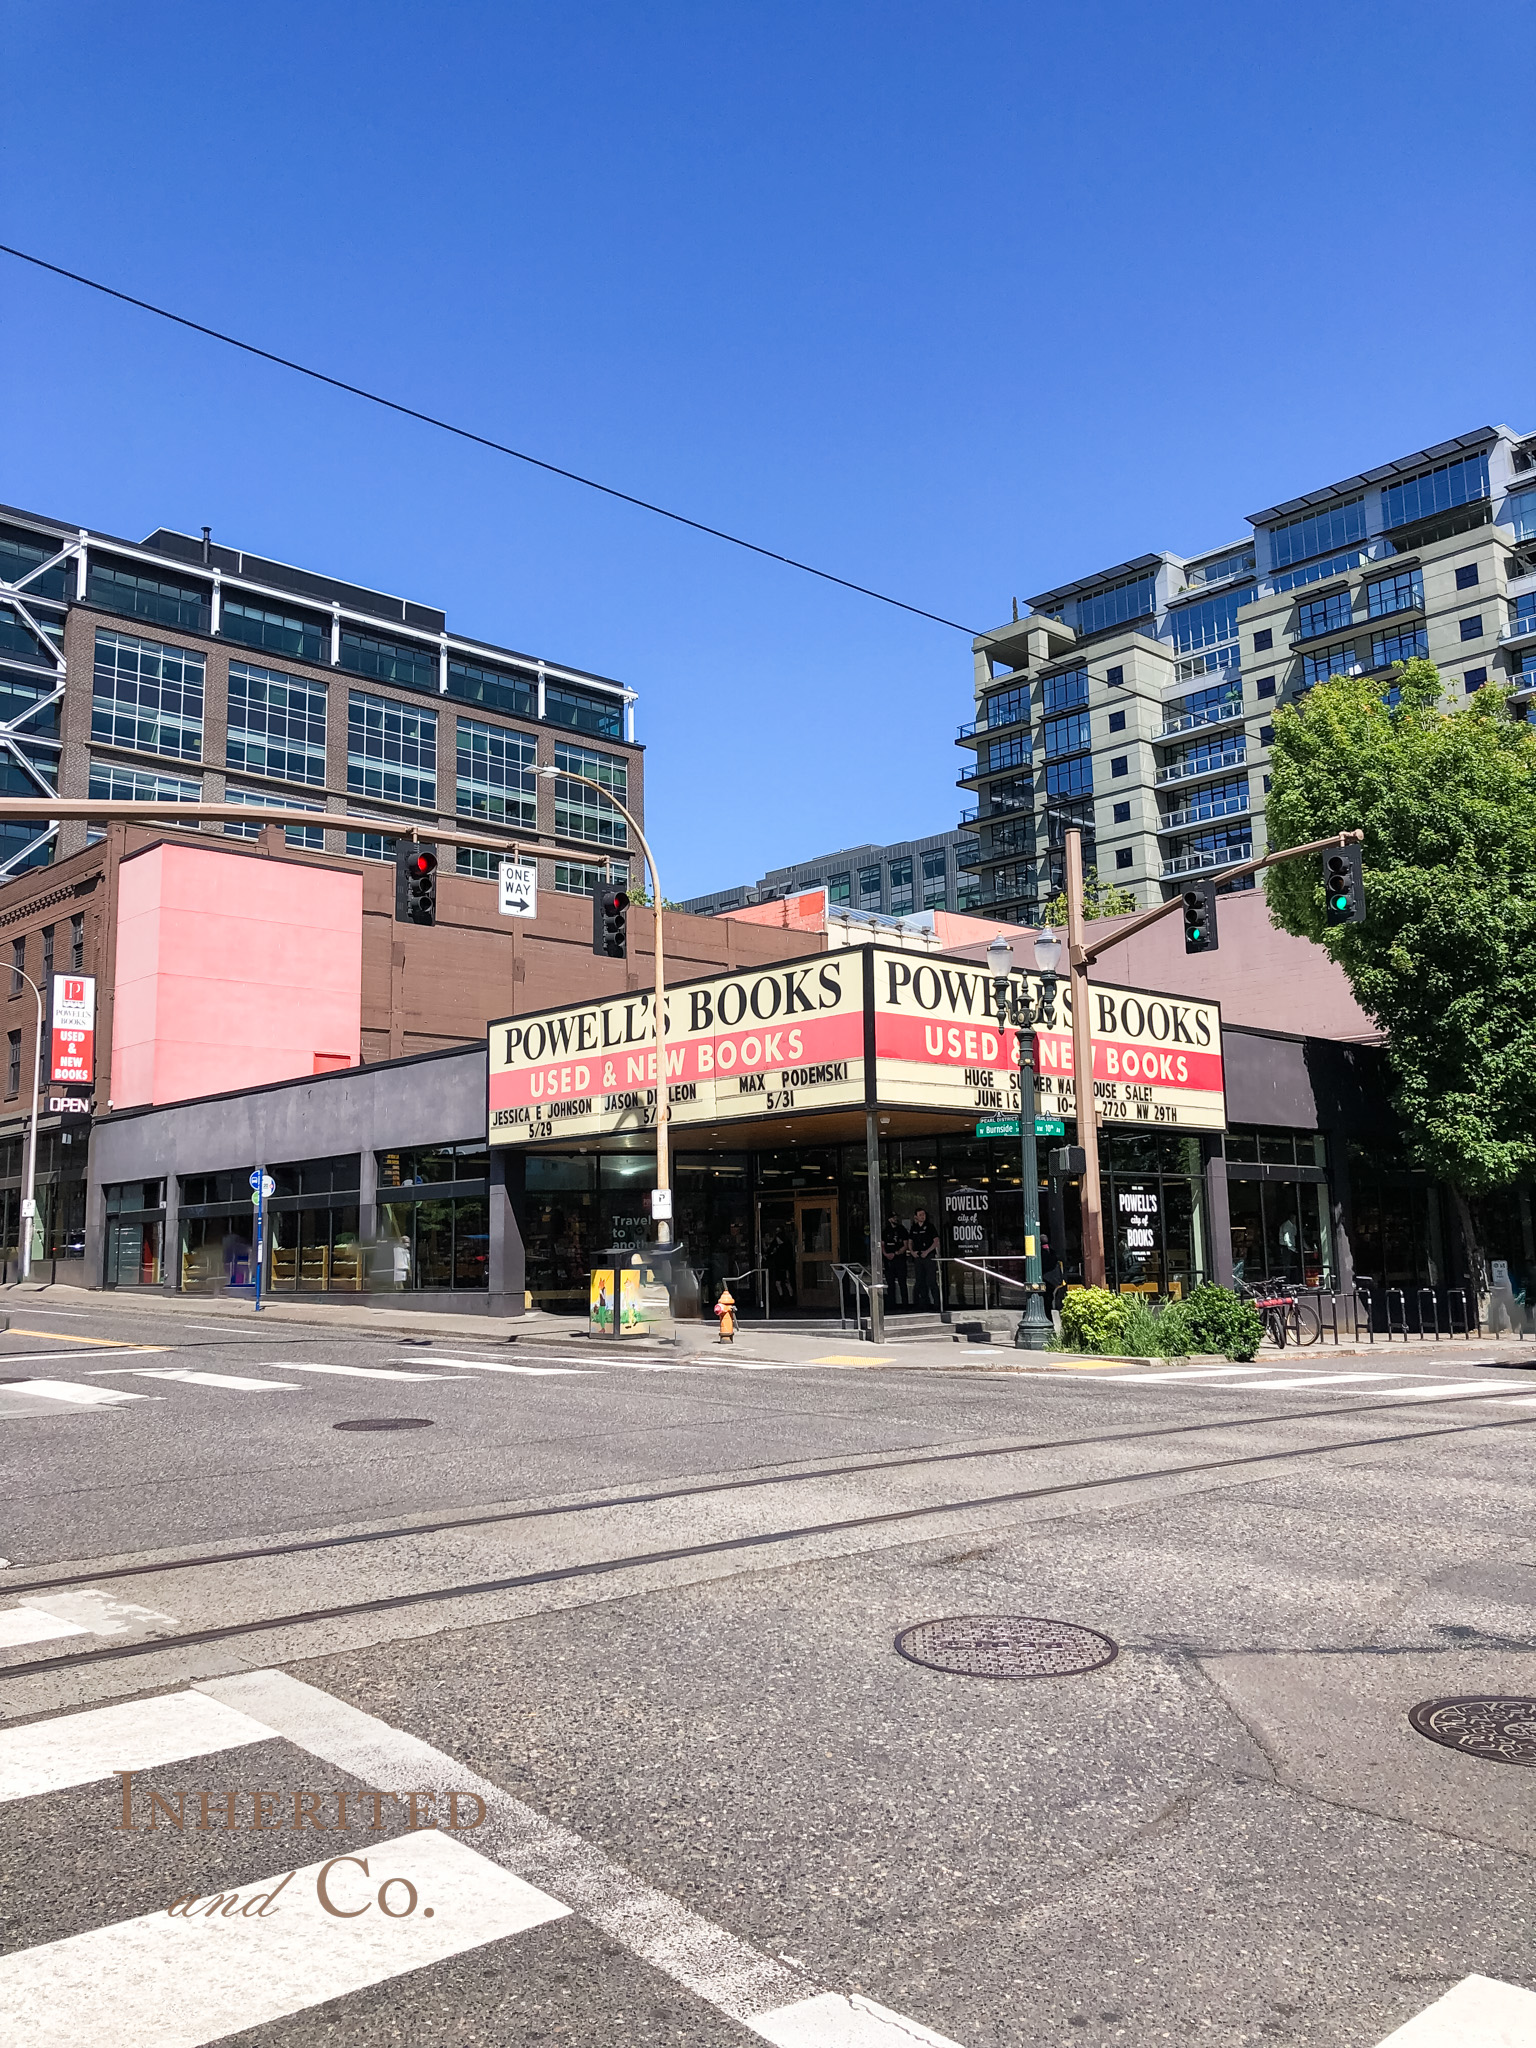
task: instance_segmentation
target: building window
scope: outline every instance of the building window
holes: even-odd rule
[[[1129,822],[1131,814],[1131,805],[1129,801],[1117,801],[1113,807],[1113,822],[1117,824]]]
[[[867,910],[879,911],[881,904],[881,870],[878,865],[862,867],[858,872],[859,908]]]
[[[1318,653],[1304,655],[1302,660],[1303,684],[1308,687],[1333,675],[1353,675],[1361,673],[1354,643],[1346,643]]]
[[[598,783],[620,803],[627,802],[627,764],[622,757],[613,757],[566,743],[556,743],[554,764],[562,773],[555,781],[555,832],[568,837],[591,840],[616,847],[627,847],[627,828],[623,817],[599,794],[579,782],[564,780],[566,774],[578,774]]]
[[[1421,572],[1416,568],[1371,581],[1365,586],[1369,617],[1378,618],[1409,610],[1423,609],[1423,589]]]
[[[1298,608],[1298,639],[1314,639],[1346,627],[1352,622],[1350,592],[1345,588],[1301,604]]]
[[[622,888],[627,887],[629,872],[627,861],[613,861],[607,871],[603,866],[576,863],[558,862],[554,863],[554,889],[558,893],[592,896],[599,888],[610,886],[606,876],[611,872],[613,886]]]
[[[1254,652],[1270,651],[1273,646],[1273,629],[1266,628],[1256,632],[1253,637]]]
[[[1091,745],[1090,716],[1086,710],[1069,713],[1065,716],[1046,722],[1043,729],[1044,748],[1047,760],[1086,749]]]
[[[439,679],[438,651],[421,643],[399,642],[343,626],[340,635],[340,667],[349,671],[406,687],[437,692]]]
[[[1149,575],[1113,585],[1091,596],[1079,600],[1077,608],[1077,629],[1080,634],[1089,634],[1153,613],[1155,606],[1155,579]]]
[[[26,942],[24,938],[12,940],[11,997],[21,996],[25,987],[25,956]]]
[[[1121,686],[1124,682],[1124,666],[1115,666],[1108,669],[1106,673],[1106,683],[1110,686]]]
[[[77,913],[71,918],[70,941],[70,970],[77,973],[82,971],[84,966],[84,913]]]
[[[1162,821],[1165,827],[1218,818],[1243,813],[1249,809],[1249,784],[1247,775],[1243,774],[1203,785],[1191,791],[1171,793],[1169,800],[1172,807]]]
[[[324,787],[326,779],[326,687],[236,661],[229,666],[226,766],[240,770]]]
[[[456,806],[458,813],[491,822],[533,828],[536,824],[536,743],[533,736],[460,718],[457,722],[457,767]]]
[[[317,665],[330,665],[330,622],[304,614],[273,611],[247,598],[233,599],[226,595],[220,605],[220,636],[262,651],[298,658]]]
[[[1118,778],[1125,777],[1129,771],[1128,757],[1124,756],[1113,757],[1110,764],[1112,777]]]
[[[207,632],[210,622],[209,591],[205,588],[186,585],[124,566],[91,561],[87,586],[87,602],[101,609],[137,617],[164,626]]]
[[[349,694],[347,784],[350,793],[374,799],[435,809],[437,798],[436,761],[436,714],[354,692]]]
[[[1527,490],[1509,496],[1506,502],[1506,512],[1518,540],[1536,539],[1536,490]]]
[[[1046,769],[1047,797],[1054,798],[1091,794],[1093,787],[1091,755],[1081,755],[1065,761],[1049,764]]]
[[[984,699],[982,723],[990,729],[1029,720],[1030,712],[1030,692],[1027,686],[994,694]]]
[[[1258,678],[1255,688],[1255,693],[1258,698],[1273,698],[1276,693],[1276,680],[1274,676]]]
[[[1274,736],[1274,728],[1272,724],[1265,724],[1260,726],[1258,736],[1259,744],[1266,747],[1273,743]]]
[[[1467,694],[1471,694],[1486,684],[1488,673],[1486,667],[1478,667],[1467,670],[1464,674],[1464,689]]]
[[[851,898],[851,877],[849,871],[828,876],[825,884],[829,906],[848,906]]]
[[[978,761],[982,773],[990,773],[1021,765],[1029,765],[1032,761],[1032,739],[1027,735],[1018,735],[1006,740],[998,740],[979,750]]]
[[[490,1156],[482,1140],[377,1155],[377,1188],[381,1242],[394,1248],[392,1282],[397,1289],[458,1291],[488,1287]]]
[[[1487,499],[1490,495],[1488,465],[1486,452],[1440,465],[1381,492],[1383,524],[1389,530],[1412,523],[1429,515]]]
[[[199,653],[103,631],[96,632],[91,737],[98,742],[195,761],[201,760],[204,701],[205,658]]]
[[[1456,589],[1462,589],[1477,587],[1479,580],[1479,568],[1477,563],[1458,565],[1456,572]]]
[[[1418,625],[1372,636],[1372,669],[1381,669],[1396,663],[1427,656],[1427,634],[1424,626]]]
[[[55,926],[49,925],[42,930],[42,960],[40,981],[45,1009],[51,999],[51,985],[54,972],[55,946]]]
[[[1460,637],[1463,642],[1479,639],[1483,636],[1483,622],[1480,615],[1463,617],[1460,621]]]
[[[1238,638],[1238,610],[1254,598],[1256,591],[1251,586],[1245,590],[1233,590],[1201,603],[1181,606],[1171,612],[1170,619],[1175,650],[1187,654],[1203,648],[1230,644]]]
[[[1086,706],[1088,702],[1088,677],[1086,665],[1065,672],[1045,677],[1043,687],[1043,710],[1047,715]]]
[[[323,814],[322,804],[263,790],[259,791],[227,783],[225,797],[227,803],[259,809],[290,811],[295,809]],[[313,827],[285,826],[284,831],[285,844],[290,848],[318,852],[325,850],[323,828]],[[239,823],[229,821],[223,827],[226,836],[249,840],[258,840],[263,829],[261,822]]]
[[[8,1033],[8,1052],[6,1093],[8,1098],[14,1098],[19,1094],[20,1086],[21,1042],[22,1035],[19,1029]]]
[[[448,695],[459,700],[482,705],[486,708],[523,717],[537,716],[537,683],[535,678],[510,672],[495,670],[450,656],[448,667]]]
[[[622,706],[619,700],[588,694],[565,686],[548,683],[545,690],[545,720],[549,723],[563,726],[599,737],[620,741],[624,736]]]
[[[201,782],[195,779],[185,779],[104,760],[90,756],[88,794],[92,799],[196,802],[201,799]]]
[[[370,860],[381,863],[393,864],[396,858],[397,842],[394,836],[385,833],[350,831],[346,834],[345,849],[349,858]]]
[[[1269,529],[1272,567],[1281,568],[1366,538],[1366,518],[1363,495],[1323,511],[1288,521]]]
[[[890,906],[893,915],[905,915],[911,913],[914,907],[914,879],[912,858],[908,856],[892,860],[889,864]]]
[[[1116,850],[1116,870],[1126,870],[1132,867],[1134,859],[1134,850],[1130,848],[1121,848]]]
[[[1120,732],[1126,730],[1127,720],[1127,713],[1123,710],[1110,713],[1108,728],[1110,732]]]
[[[923,883],[922,908],[927,909],[943,907],[947,896],[947,866],[945,850],[941,847],[925,851],[922,855],[922,871]]]

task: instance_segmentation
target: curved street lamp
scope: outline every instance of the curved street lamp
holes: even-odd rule
[[[1033,1004],[1027,979],[1015,980],[1013,947],[1001,933],[988,946],[987,963],[993,978],[995,1009],[1000,1026],[1011,1023],[1017,1032],[1020,1094],[1021,1186],[1025,1256],[1026,1302],[1015,1332],[1015,1348],[1045,1350],[1053,1327],[1045,1311],[1038,1200],[1038,1164],[1035,1128],[1036,1096],[1034,1029],[1037,1022],[1049,1028],[1055,1023],[1056,972],[1063,951],[1060,939],[1047,928],[1038,933],[1033,944],[1034,962],[1041,979],[1037,1009]]]
[[[32,989],[37,1004],[32,1099],[25,1195],[22,1202],[21,1279],[30,1277],[36,1206],[36,1169],[44,998],[38,984],[21,970],[13,967],[13,972]]]

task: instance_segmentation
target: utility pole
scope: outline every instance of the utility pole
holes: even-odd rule
[[[25,1192],[22,1203],[21,1277],[24,1281],[30,1277],[36,1220],[36,1171],[38,1136],[40,1074],[42,1058],[44,997],[37,983],[23,972],[21,977],[33,991],[36,1002],[35,1053]]]
[[[1085,1285],[1098,1288],[1105,1286],[1106,1266],[1103,1231],[1088,973],[1089,956],[1086,950],[1080,829],[1071,827],[1066,833],[1066,868],[1067,925],[1073,1034],[1074,1092],[1078,1141],[1086,1158],[1080,1187],[1081,1231]]]

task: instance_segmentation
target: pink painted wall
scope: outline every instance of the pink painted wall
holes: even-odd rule
[[[360,873],[164,843],[124,861],[118,871],[117,951],[112,1028],[112,1104],[116,1107],[165,1103],[357,1064],[360,1056],[363,882]]]

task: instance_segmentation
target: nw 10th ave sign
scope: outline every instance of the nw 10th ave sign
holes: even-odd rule
[[[996,1024],[990,975],[979,964],[889,950],[876,944],[676,985],[667,992],[668,1102],[673,1125],[726,1124],[876,1106],[946,1112],[963,1119],[1020,1112],[1015,1033]],[[645,1129],[657,1120],[657,1078],[649,993],[637,994],[495,1021],[488,1032],[488,1134],[493,1145],[574,1141]],[[1225,1110],[1219,1005],[1095,984],[1093,991],[1094,1094],[1103,1121],[1223,1129]],[[1064,983],[1057,990],[1057,1028],[1035,1034],[1042,1115],[1073,1116],[1075,1097],[1069,996]]]

